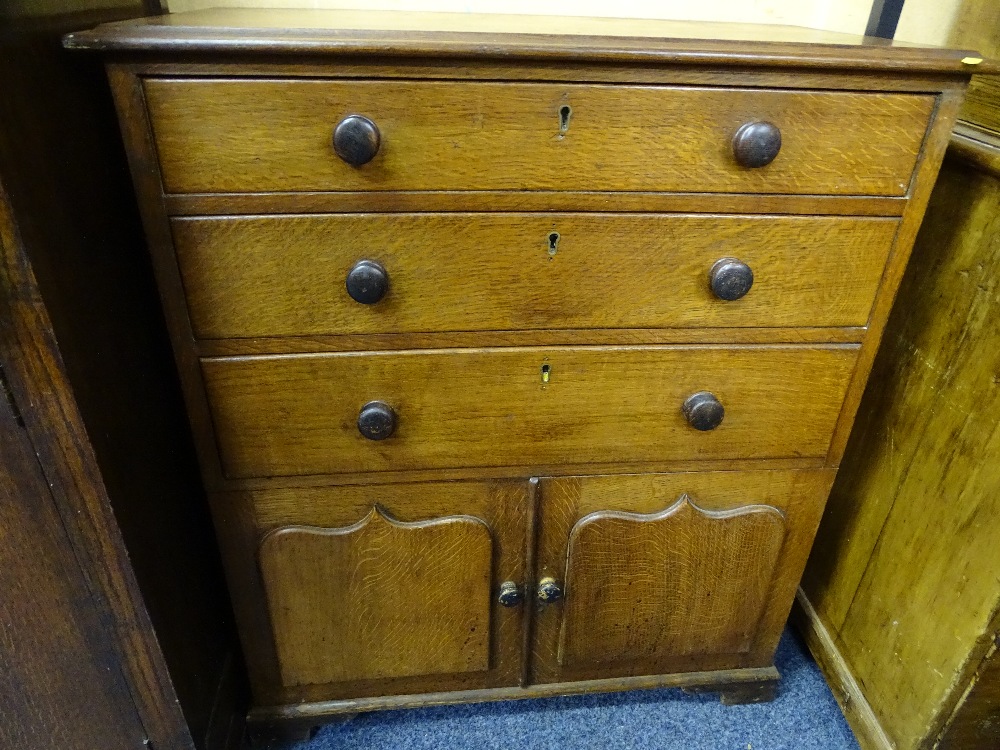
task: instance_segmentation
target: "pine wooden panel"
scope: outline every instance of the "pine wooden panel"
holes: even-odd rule
[[[950,720],[939,741],[939,750],[966,750],[970,748],[992,748],[1000,746],[1000,651],[995,641],[986,658],[976,671],[968,690]]]
[[[638,660],[655,657],[662,650],[682,656],[748,652],[769,596],[772,579],[785,536],[785,521],[781,512],[771,506],[757,505],[722,511],[707,511],[697,507],[691,496],[684,494],[672,506],[651,515],[599,510],[578,521],[570,532],[565,575],[566,594],[559,648],[560,665],[596,665],[626,658]]]
[[[355,525],[344,528],[330,529],[302,526],[283,527],[268,534],[261,543],[260,560],[283,683],[287,686],[353,680],[483,671],[489,668],[492,537],[485,521],[468,516],[455,516],[420,522],[398,522],[377,506]]]
[[[173,219],[172,227],[195,335],[205,338],[539,329],[600,328],[865,326],[898,222],[890,219],[839,217],[713,216],[582,214],[352,214],[319,216]],[[375,305],[361,305],[349,297],[343,284],[348,271],[360,258],[378,261],[390,274],[389,294]],[[725,302],[712,295],[708,280],[711,266],[722,257],[737,257],[754,271],[754,287],[741,301]]]
[[[433,468],[663,460],[821,456],[826,452],[857,352],[855,346],[706,347],[590,347],[381,352],[203,359],[202,364],[224,470],[229,477],[268,476]],[[708,433],[695,430],[686,423],[680,407],[689,395],[702,390],[713,391],[727,410],[723,425]],[[355,423],[361,406],[376,399],[387,403],[399,414],[397,432],[385,441],[370,441],[360,436]],[[550,367],[549,382],[542,382],[542,366]]]
[[[804,590],[831,632],[887,735],[899,748],[918,748],[933,741],[965,689],[991,636],[997,601],[995,570],[1000,529],[1000,475],[995,458],[1000,452],[998,373],[1000,369],[1000,336],[996,325],[1000,268],[1000,188],[995,178],[950,161],[941,174],[899,296],[906,304],[897,308],[875,365],[858,421],[803,583]]]
[[[167,193],[345,190],[591,190],[905,195],[935,100],[927,95],[575,84],[294,80],[193,80],[147,79],[145,90]],[[363,114],[379,125],[383,146],[373,161],[358,169],[334,156],[330,143],[333,126],[348,114]],[[743,123],[758,120],[771,121],[782,129],[782,151],[774,162],[763,169],[743,169],[732,158],[732,137]],[[568,129],[561,131],[560,108],[572,107]]]

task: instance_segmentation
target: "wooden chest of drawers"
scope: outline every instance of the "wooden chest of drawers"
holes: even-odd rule
[[[768,699],[778,677],[771,661],[970,71],[960,53],[878,44],[806,31],[556,19],[351,13],[203,13],[109,26],[67,38],[68,46],[104,49],[220,539],[254,690],[253,720],[313,724],[328,715],[387,707],[667,685],[719,690],[729,702]]]

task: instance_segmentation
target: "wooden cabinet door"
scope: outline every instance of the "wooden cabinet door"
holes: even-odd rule
[[[241,619],[252,671],[268,699],[283,702],[330,700],[515,685],[522,681],[524,605],[500,606],[498,598],[502,583],[511,581],[524,593],[527,532],[535,483],[524,481],[499,482],[457,482],[271,490],[250,493],[254,519],[250,548],[257,560],[244,559],[244,575],[259,576],[260,597],[248,592]],[[266,623],[252,609],[266,609]]]
[[[769,666],[834,474],[828,470],[803,471],[718,472],[648,475],[554,478],[540,481],[537,581],[553,578],[563,597],[547,603],[536,601],[531,677],[534,683]]]

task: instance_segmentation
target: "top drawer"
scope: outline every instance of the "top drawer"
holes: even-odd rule
[[[671,191],[800,194],[905,195],[934,103],[931,95],[646,86],[449,82],[290,80],[202,80],[148,79],[145,88],[166,190],[170,193],[413,190]],[[379,149],[372,160],[360,167],[348,165],[332,149],[332,132],[338,123],[349,114],[368,117],[379,130]],[[768,122],[780,128],[781,144],[777,157],[767,166],[750,168],[739,165],[734,154],[734,135],[745,123]]]

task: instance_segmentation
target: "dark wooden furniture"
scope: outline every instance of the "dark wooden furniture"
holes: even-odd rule
[[[976,77],[971,85],[900,290],[901,305],[894,311],[850,442],[803,581],[797,618],[864,750],[993,750],[1000,746],[1000,586],[995,575],[1000,524],[998,328],[1000,268],[1000,97],[994,77]],[[999,54],[1000,8],[994,2],[971,0],[960,4],[951,41],[975,45],[991,56]]]
[[[970,74],[965,53],[887,44],[805,30],[596,20],[355,13],[206,12],[110,26],[68,37],[68,46],[105,51],[251,674],[254,721],[311,724],[334,714],[389,707],[667,685],[719,689],[725,702],[769,699],[778,677],[772,659],[891,304]]]
[[[55,0],[44,3],[0,3],[0,280],[0,683],[0,747],[37,750],[59,747],[68,750],[217,750],[236,746],[241,738],[244,688],[237,643],[211,527],[153,283],[113,107],[99,62],[63,50],[61,36],[82,26],[149,13],[144,3]]]

